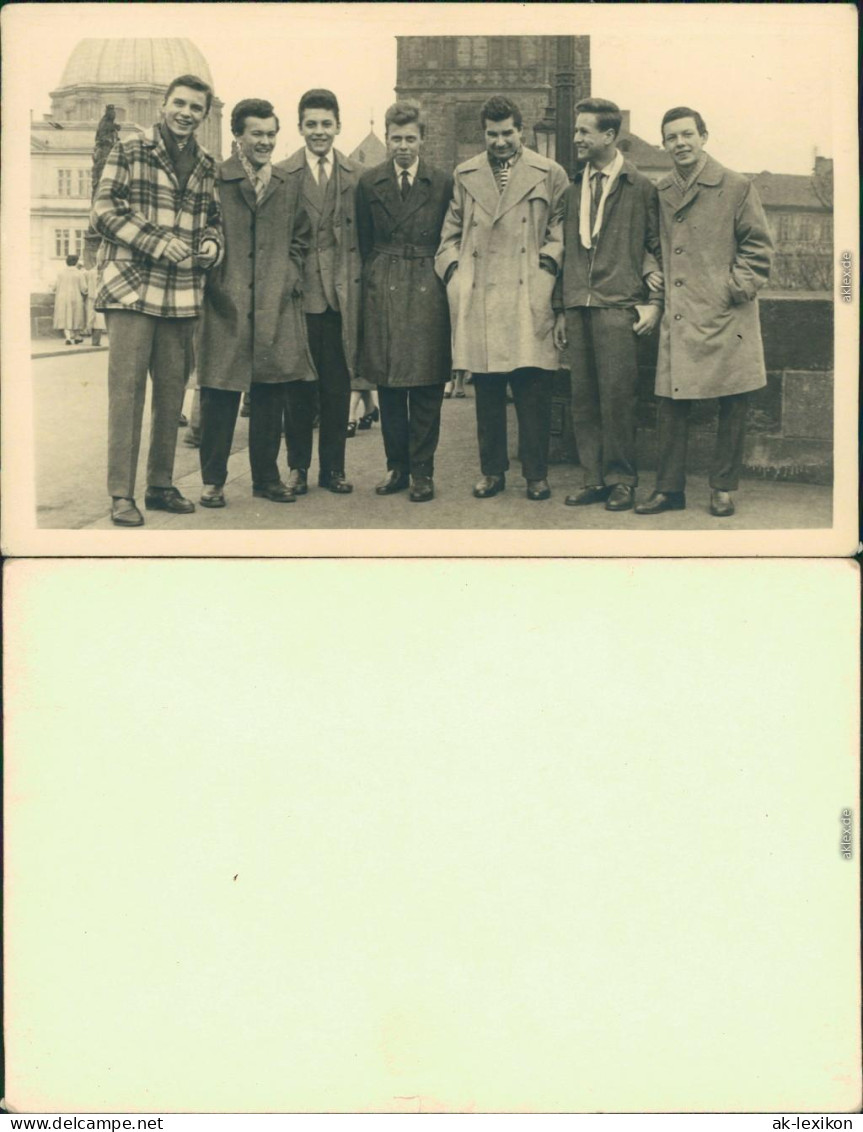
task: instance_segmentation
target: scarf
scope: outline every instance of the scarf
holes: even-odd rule
[[[272,166],[270,161],[256,169],[246,158],[238,146],[235,154],[252,184],[255,191],[257,201],[260,201],[270,181],[272,174]]]
[[[707,160],[707,154],[702,152],[695,166],[691,172],[687,177],[683,177],[675,166],[672,172],[672,178],[681,195],[685,195],[692,186],[705,167]]]
[[[597,172],[589,165],[585,166],[582,177],[579,224],[581,242],[583,247],[590,250],[601,229],[606,201],[613,186],[623,167],[623,154],[618,151],[610,164],[600,171],[606,177],[598,207],[592,234],[590,228],[591,190],[591,172]]]
[[[185,191],[189,179],[198,161],[198,146],[194,136],[190,136],[187,142],[181,147],[172,133],[162,121],[159,125],[160,132],[176,175],[181,193]]]

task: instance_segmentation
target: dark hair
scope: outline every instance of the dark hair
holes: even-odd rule
[[[622,125],[622,117],[619,107],[614,103],[608,100],[599,98],[586,98],[575,104],[575,113],[586,113],[594,115],[600,132],[612,130],[616,138],[619,133]]]
[[[211,86],[203,80],[196,76],[190,74],[186,74],[178,77],[173,80],[167,89],[162,103],[166,103],[171,93],[176,87],[181,86],[204,93],[206,98],[206,106],[205,117],[211,107],[213,95],[213,91]]]
[[[66,256],[66,262],[67,266],[75,266],[78,262],[79,256],[76,254],[70,254]]]
[[[275,118],[276,124],[276,131],[280,130],[279,120],[274,111],[273,105],[267,100],[251,98],[242,100],[232,109],[230,126],[232,134],[237,137],[243,134],[247,117],[255,117],[261,119]]]
[[[673,108],[667,111],[662,118],[661,129],[661,135],[664,140],[664,131],[665,127],[668,122],[688,117],[693,118],[699,134],[704,135],[708,134],[706,124],[700,113],[688,107],[683,106]]]
[[[517,104],[506,96],[494,95],[487,100],[481,109],[480,117],[484,130],[487,121],[499,122],[511,117],[516,128],[521,129],[523,121],[521,112]]]
[[[421,104],[412,100],[399,100],[388,108],[385,115],[385,137],[388,133],[391,125],[403,126],[413,123],[417,124],[421,137],[425,137],[425,123],[422,117]]]
[[[334,93],[326,89],[315,89],[306,91],[299,100],[298,115],[299,122],[301,126],[304,113],[307,109],[320,109],[332,111],[335,115],[337,124],[340,124],[340,117],[338,101]]]

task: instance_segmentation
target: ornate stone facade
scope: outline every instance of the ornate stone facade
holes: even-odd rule
[[[448,170],[484,148],[479,109],[492,94],[506,94],[516,100],[523,114],[526,145],[534,146],[533,125],[542,120],[546,106],[553,104],[559,36],[397,36],[397,98],[416,98],[423,107],[427,123],[426,157],[433,163]],[[573,36],[575,100],[590,95],[590,37]]]

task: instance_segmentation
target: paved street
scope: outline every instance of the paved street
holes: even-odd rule
[[[392,497],[376,497],[374,487],[386,471],[379,425],[347,442],[347,474],[355,486],[352,496],[335,496],[316,487],[316,469],[311,470],[309,494],[290,504],[275,504],[252,497],[247,451],[247,420],[239,419],[226,489],[229,506],[220,510],[199,509],[185,517],[147,511],[146,522],[149,529],[239,530],[296,528],[301,529],[513,529],[656,530],[824,528],[831,525],[831,489],[827,487],[746,480],[737,496],[738,512],[731,520],[714,519],[707,511],[708,489],[705,476],[691,476],[687,489],[689,509],[652,518],[606,512],[603,507],[569,508],[562,503],[567,493],[582,485],[582,469],[565,463],[550,468],[551,500],[538,503],[527,501],[515,454],[515,415],[510,405],[510,451],[513,464],[504,493],[485,502],[473,499],[470,491],[478,470],[472,388],[467,386],[468,399],[444,401],[441,440],[436,463],[436,499],[429,504],[411,504],[405,492]],[[107,349],[70,348],[68,355],[43,350],[31,362],[35,403],[37,503],[39,527],[65,529],[111,529],[104,481],[107,438]],[[198,452],[183,443],[185,431],[180,429],[174,480],[182,492],[197,503],[201,487]],[[137,495],[143,501],[149,410],[147,405]],[[637,495],[644,498],[652,488],[653,473],[646,470]]]

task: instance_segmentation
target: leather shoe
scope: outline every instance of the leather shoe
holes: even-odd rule
[[[551,495],[551,490],[547,480],[543,478],[544,479],[527,481],[526,495],[529,500],[536,501],[547,500]]]
[[[717,517],[729,517],[735,513],[735,507],[733,501],[729,492],[718,489],[712,489],[711,494],[710,508],[710,513]]]
[[[204,485],[199,501],[202,506],[212,508],[222,508],[226,506],[226,502],[224,493],[223,486],[219,485]]]
[[[144,519],[137,507],[134,499],[121,497],[113,497],[111,507],[111,520],[115,525],[127,527],[136,527],[144,524]]]
[[[589,505],[607,500],[611,492],[611,488],[603,485],[586,485],[578,491],[566,497],[565,504],[571,506]]]
[[[408,474],[397,469],[390,469],[384,479],[376,486],[375,491],[378,495],[389,495],[406,489],[409,485],[409,478]]]
[[[634,502],[634,490],[632,486],[618,482],[612,489],[606,502],[605,509],[609,511],[616,512],[625,511],[633,508]]]
[[[476,484],[473,489],[473,495],[477,498],[489,498],[497,494],[505,489],[505,476],[503,474],[495,476],[483,476]]]
[[[358,425],[357,421],[349,421],[347,426],[346,433],[346,438],[351,438],[355,437],[357,430]]]
[[[196,506],[189,500],[182,496],[178,489],[172,486],[167,488],[157,487],[148,487],[145,494],[145,508],[149,510],[159,510],[179,514],[193,513]]]
[[[665,492],[654,491],[648,500],[635,506],[635,513],[645,515],[653,515],[672,510],[683,510],[687,506],[684,492]]]
[[[353,492],[353,485],[346,479],[343,471],[332,471],[319,475],[318,485],[336,494],[347,494]]]
[[[179,418],[178,427],[183,428],[188,426],[189,422],[187,417],[181,411]]]
[[[280,480],[270,482],[257,485],[253,485],[253,496],[265,498],[273,502],[283,503],[294,502],[296,499],[296,494],[289,486]]]
[[[288,488],[297,496],[303,495],[308,492],[307,473],[307,469],[303,468],[291,468],[287,482]]]
[[[409,497],[411,502],[423,502],[432,500],[434,497],[434,490],[433,479],[429,476],[417,476],[411,477]]]

